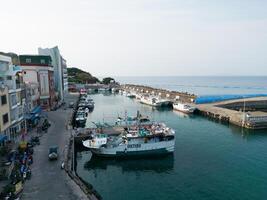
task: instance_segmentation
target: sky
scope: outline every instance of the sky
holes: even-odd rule
[[[267,75],[267,0],[41,0],[1,0],[0,19],[0,51],[22,54],[37,54],[38,47],[49,47],[58,46],[69,67],[77,67],[87,71],[97,76],[202,76],[214,75],[218,76],[251,75]]]

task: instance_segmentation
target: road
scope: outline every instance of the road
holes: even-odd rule
[[[79,187],[73,183],[64,170],[61,169],[61,164],[64,158],[64,151],[67,140],[69,136],[69,132],[66,128],[66,123],[71,113],[72,109],[65,110],[61,108],[56,111],[47,112],[48,118],[52,124],[47,133],[42,136],[40,140],[41,144],[34,148],[34,154],[33,158],[34,162],[31,168],[32,170],[32,176],[30,181],[26,181],[22,197],[22,199],[27,200],[55,200],[60,199],[69,200],[86,199],[84,195],[81,191]],[[56,161],[48,161],[48,152],[49,146],[57,145],[59,148],[59,159]]]

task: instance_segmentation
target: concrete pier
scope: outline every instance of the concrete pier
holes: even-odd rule
[[[214,120],[237,125],[243,127],[251,129],[263,129],[267,128],[267,111],[267,97],[255,97],[257,98],[239,99],[207,104],[201,104],[195,105],[201,115],[205,116]]]

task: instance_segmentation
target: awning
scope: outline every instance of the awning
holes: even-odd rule
[[[42,110],[40,106],[35,107],[33,110],[32,110],[30,114],[26,114],[24,117],[25,119],[33,121],[37,118],[40,117]]]
[[[40,106],[38,106],[34,108],[31,112],[32,116],[33,115],[41,113],[42,110]]]
[[[5,135],[0,134],[0,142],[2,142],[7,139],[7,136]]]

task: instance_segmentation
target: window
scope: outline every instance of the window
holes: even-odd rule
[[[18,116],[19,118],[23,117],[23,111],[22,107],[19,107],[19,112]]]
[[[26,58],[26,63],[31,63],[31,58]]]
[[[43,59],[40,60],[41,64],[45,64],[45,60]]]
[[[10,100],[11,106],[15,106],[17,103],[17,101],[16,94],[12,94],[10,95],[11,99],[10,98],[11,102]]]
[[[7,76],[7,80],[12,80],[12,76]]]
[[[8,123],[9,119],[8,118],[8,113],[7,113],[2,116],[3,118],[3,124],[4,124]]]
[[[7,104],[7,99],[6,95],[2,95],[1,98],[1,105],[3,105]]]

